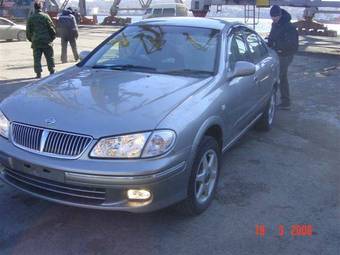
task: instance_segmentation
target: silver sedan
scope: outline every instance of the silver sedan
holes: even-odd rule
[[[16,92],[0,104],[0,176],[6,183],[38,197],[52,201],[80,207],[137,212],[151,211],[175,204],[185,213],[193,215],[203,212],[213,200],[219,177],[222,153],[227,150],[253,125],[262,130],[270,130],[274,120],[278,79],[278,56],[268,47],[258,34],[245,26],[213,19],[197,18],[160,18],[145,20],[125,27],[108,38],[89,54],[75,66],[41,80]]]
[[[9,41],[14,40],[25,41],[26,39],[26,27],[22,25],[15,24],[15,23],[7,19],[0,17],[0,40],[5,40]]]

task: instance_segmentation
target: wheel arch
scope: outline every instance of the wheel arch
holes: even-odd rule
[[[220,149],[220,151],[222,151],[223,145],[223,122],[221,118],[217,116],[213,116],[209,118],[201,125],[195,137],[193,142],[191,155],[188,163],[190,167],[191,168],[201,141],[202,141],[203,137],[207,135],[214,137],[217,141]]]

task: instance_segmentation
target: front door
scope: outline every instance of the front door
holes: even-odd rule
[[[226,95],[226,104],[225,119],[227,127],[229,127],[230,140],[239,134],[248,124],[251,120],[251,114],[252,107],[256,102],[256,85],[254,81],[254,75],[247,75],[249,76],[236,77],[228,81],[225,87]],[[227,48],[227,72],[231,73],[235,66],[236,62],[241,61],[251,61],[248,48],[242,34],[241,30],[236,30],[230,37]]]
[[[271,67],[273,64],[273,59],[269,55],[268,50],[261,38],[257,34],[250,30],[245,30],[245,36],[246,42],[249,48],[250,56],[253,62],[256,66],[255,80],[257,89],[256,94],[257,99],[256,100],[256,104],[253,105],[254,110],[254,114],[261,112],[267,103],[271,94],[271,89],[274,83],[272,77],[273,77]]]

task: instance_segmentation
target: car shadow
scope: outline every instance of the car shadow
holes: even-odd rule
[[[31,77],[27,78],[23,78],[15,79],[11,79],[1,80],[0,78],[0,86],[5,85],[20,84],[24,83],[28,83],[32,81],[32,80],[36,80],[36,78],[34,77]]]
[[[11,79],[3,80],[5,79],[0,79],[0,102],[14,92],[24,86],[36,80],[36,78],[34,77],[30,77],[28,78]]]

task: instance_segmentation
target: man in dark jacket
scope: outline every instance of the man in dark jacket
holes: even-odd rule
[[[75,61],[77,61],[79,58],[77,50],[76,40],[78,37],[78,29],[77,24],[75,18],[72,14],[72,10],[66,9],[68,10],[64,10],[58,20],[58,26],[60,33],[62,49],[61,58],[62,63],[66,63],[67,61],[67,48],[68,42],[70,43]]]
[[[281,104],[278,106],[282,109],[290,109],[290,98],[288,78],[288,68],[292,61],[294,55],[298,49],[298,33],[295,27],[291,22],[291,16],[288,12],[276,5],[271,8],[270,13],[273,21],[272,26],[268,40],[268,45],[276,51],[279,57],[280,63],[280,82]]]
[[[53,46],[53,41],[56,37],[56,32],[52,21],[50,17],[46,14],[42,12],[42,3],[37,1],[34,5],[34,14],[30,16],[27,22],[26,31],[26,35],[28,40],[32,42],[31,47],[33,49],[34,65],[34,69],[37,78],[40,78],[42,70],[41,64],[41,60],[42,54],[44,54],[50,74],[54,74],[55,70]]]

